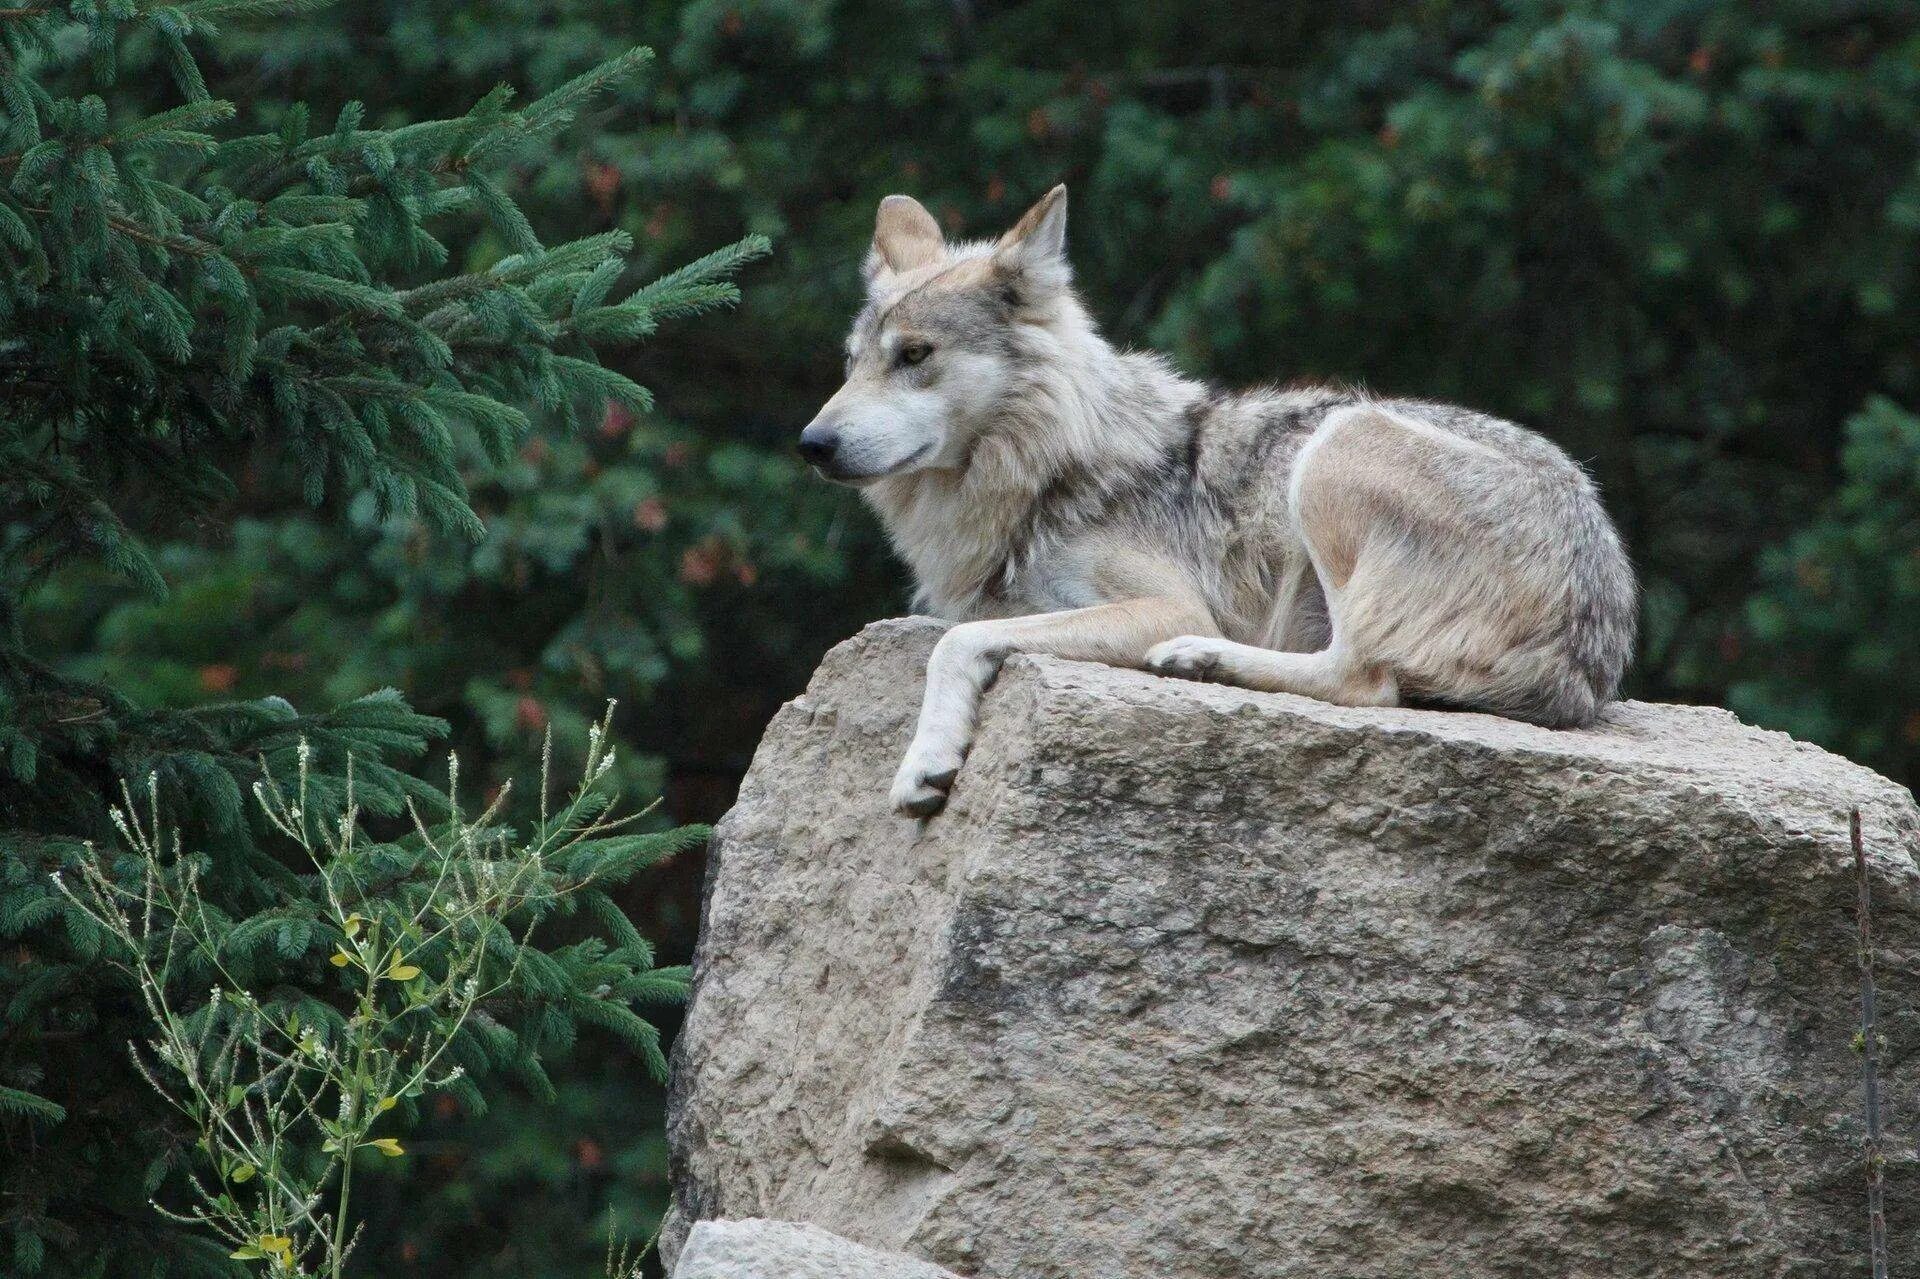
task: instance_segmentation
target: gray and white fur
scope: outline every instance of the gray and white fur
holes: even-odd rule
[[[1633,645],[1637,588],[1623,547],[1587,474],[1555,445],[1525,428],[1462,408],[1319,386],[1222,393],[1180,376],[1158,355],[1118,351],[1101,336],[1073,291],[1065,252],[1066,190],[1056,187],[997,242],[949,244],[927,210],[904,195],[882,201],[867,265],[868,299],[847,340],[847,380],[801,435],[801,452],[825,478],[860,487],[916,577],[918,607],[956,622],[932,653],[920,723],[892,790],[899,811],[927,817],[943,806],[972,738],[980,695],[1010,652],[1045,653],[1359,705],[1424,703],[1496,713],[1559,728],[1589,725],[1615,695]]]

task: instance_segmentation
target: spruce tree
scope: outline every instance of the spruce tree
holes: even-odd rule
[[[647,51],[624,52],[523,106],[496,89],[462,115],[373,127],[353,103],[319,120],[298,104],[214,98],[198,60],[225,25],[315,6],[304,0],[82,0],[0,9],[0,943],[0,1270],[25,1276],[228,1273],[226,1254],[148,1209],[193,1155],[180,1128],[128,1065],[122,1046],[143,1032],[131,993],[98,963],[103,938],[54,891],[49,878],[88,839],[111,844],[108,810],[121,778],[148,789],[195,857],[233,959],[293,1002],[325,988],[327,936],[315,923],[314,887],[245,798],[269,768],[286,777],[305,764],[315,814],[341,808],[350,759],[357,804],[375,819],[448,812],[449,796],[403,770],[446,730],[387,689],[315,714],[275,697],[174,707],[134,698],[100,673],[45,652],[28,608],[49,581],[84,582],[89,593],[165,597],[169,581],[152,548],[185,532],[217,543],[223,521],[264,493],[293,495],[330,521],[360,503],[380,517],[412,522],[424,543],[481,537],[467,479],[511,458],[535,419],[577,425],[648,407],[647,390],[601,363],[598,352],[648,336],[662,321],[731,303],[730,273],[766,247],[747,239],[635,289],[628,284],[631,237],[617,231],[546,245],[502,180],[522,149],[548,141],[600,93],[634,74]],[[628,1005],[675,985],[610,898],[581,898],[605,943],[552,945],[518,968],[513,989],[462,1035],[468,1107],[504,1072],[539,1090],[544,1060],[588,1023],[622,1036],[657,1071],[657,1032]],[[594,878],[614,883],[699,835],[681,831],[626,845]],[[478,221],[504,251],[478,270],[451,267],[446,236]]]

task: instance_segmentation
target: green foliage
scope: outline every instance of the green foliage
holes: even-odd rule
[[[402,771],[449,732],[380,679],[322,687],[222,679],[199,663],[184,680],[177,646],[209,618],[252,641],[245,582],[182,570],[222,546],[237,519],[300,512],[287,545],[329,590],[340,584],[315,551],[368,527],[395,528],[454,564],[492,537],[478,491],[537,438],[592,438],[607,415],[644,413],[651,394],[599,354],[735,298],[728,275],[767,247],[752,237],[647,284],[630,233],[613,227],[547,243],[513,191],[524,157],[570,144],[568,126],[626,94],[650,55],[627,45],[573,68],[521,105],[510,87],[481,86],[462,116],[424,110],[372,124],[363,106],[331,93],[317,110],[264,92],[257,62],[245,75],[248,20],[291,21],[307,0],[82,0],[0,9],[0,945],[0,1268],[20,1276],[230,1274],[232,1249],[152,1214],[150,1197],[177,1202],[195,1154],[193,1126],[169,1114],[118,1049],[142,1032],[142,1004],[104,961],[111,935],[55,894],[48,876],[90,839],[104,844],[115,778],[140,777],[184,838],[220,955],[262,1000],[300,1002],[309,1026],[325,1021],[308,968],[328,933],[326,902],[248,795],[270,776],[302,775],[311,814],[342,810],[351,757],[354,801],[376,827],[417,808],[432,830],[450,813],[451,797]],[[627,1005],[670,996],[676,985],[606,891],[694,833],[626,836],[598,848],[582,916],[554,946],[525,950],[511,985],[455,1038],[455,1105],[477,1113],[501,1084],[549,1095],[548,1069],[584,1034],[659,1068],[659,1030]],[[169,659],[114,663],[85,633],[96,624]],[[307,616],[336,643],[370,638],[316,609]],[[262,578],[302,586],[298,574],[267,563]],[[586,735],[586,710],[553,721]],[[302,714],[284,694],[337,709]],[[628,764],[607,785],[645,774]]]
[[[152,778],[141,805],[128,788],[112,814],[125,855],[87,849],[73,861],[73,882],[53,876],[68,926],[106,936],[101,958],[131,979],[152,1023],[134,1063],[157,1093],[188,1122],[197,1153],[182,1206],[155,1205],[171,1221],[220,1241],[232,1261],[257,1262],[271,1275],[370,1273],[384,1263],[364,1255],[352,1188],[363,1151],[398,1160],[407,1149],[390,1131],[415,1118],[422,1099],[452,1090],[481,1105],[468,1065],[501,1066],[540,1078],[544,1041],[571,1041],[579,1023],[615,1027],[660,1082],[667,1070],[656,1030],[629,1007],[683,997],[685,970],[653,969],[651,950],[616,911],[611,940],[590,936],[562,946],[534,945],[533,929],[685,843],[686,833],[630,833],[628,819],[611,818],[613,757],[604,721],[590,733],[581,782],[549,812],[550,778],[542,774],[537,819],[524,836],[498,823],[506,792],[475,817],[460,812],[455,765],[441,819],[430,824],[410,804],[411,829],[397,839],[373,839],[363,829],[350,762],[344,795],[317,783],[304,743],[292,778],[266,777],[254,790],[259,810],[303,870],[260,912],[236,919],[208,899],[201,882],[208,863],[167,832]]]
[[[1809,526],[1766,555],[1761,565],[1761,587],[1747,606],[1751,650],[1743,655],[1749,676],[1730,691],[1730,705],[1741,713],[1886,767],[1897,775],[1920,776],[1920,593],[1920,417],[1878,397],[1848,423],[1842,456],[1843,482]]]

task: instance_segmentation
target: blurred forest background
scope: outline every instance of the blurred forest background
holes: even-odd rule
[[[1303,4],[944,0],[346,0],[236,33],[204,64],[217,97],[309,102],[320,120],[351,98],[380,126],[458,111],[502,81],[535,95],[636,44],[657,50],[651,68],[510,174],[510,192],[549,241],[616,228],[632,233],[639,280],[753,232],[773,240],[773,256],[745,272],[738,310],[665,326],[621,367],[655,392],[651,413],[613,406],[586,428],[538,427],[507,462],[465,476],[485,533],[469,543],[340,491],[316,507],[262,475],[213,512],[144,514],[168,593],[138,596],[84,563],[41,582],[14,623],[44,660],[164,707],[275,695],[318,708],[393,686],[420,712],[446,719],[471,776],[527,775],[548,725],[576,732],[618,697],[617,733],[675,821],[709,821],[725,809],[764,723],[834,641],[906,604],[905,580],[854,493],[813,482],[790,454],[794,435],[835,386],[876,200],[894,190],[916,194],[957,234],[994,235],[1056,180],[1073,189],[1070,249],[1081,287],[1115,340],[1168,350],[1188,372],[1234,383],[1316,376],[1466,403],[1539,427],[1592,467],[1645,584],[1644,628],[1632,695],[1716,704],[1840,750],[1913,786],[1920,764],[1920,8],[1905,0],[1364,0]],[[660,1098],[616,1045],[557,1068],[558,1104],[504,1098],[480,1118],[448,1101],[383,1191],[374,1224],[383,1273],[545,1276],[589,1274],[608,1225],[644,1237],[664,1201]],[[688,856],[622,898],[665,955],[685,958],[697,923],[700,866]],[[484,227],[455,248],[481,264],[506,251]]]

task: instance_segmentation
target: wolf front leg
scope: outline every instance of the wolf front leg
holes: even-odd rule
[[[1190,633],[1217,634],[1213,618],[1201,604],[1175,598],[1149,597],[1061,612],[961,623],[951,628],[937,644],[929,660],[924,698],[916,732],[893,784],[891,798],[895,810],[907,815],[924,818],[940,811],[975,735],[980,697],[1009,655],[1022,652],[1140,668],[1149,649],[1166,639]]]

